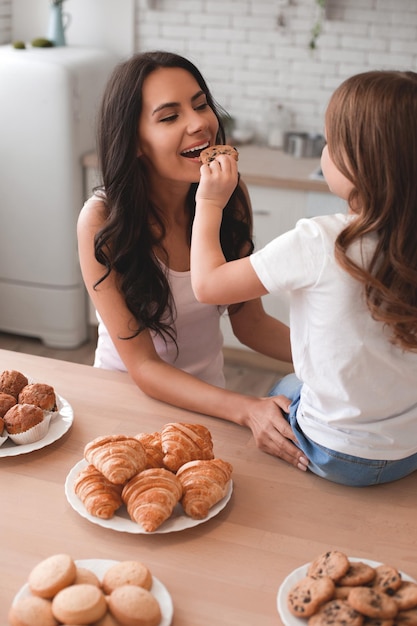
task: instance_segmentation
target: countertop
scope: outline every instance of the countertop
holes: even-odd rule
[[[309,176],[320,167],[320,158],[296,158],[282,151],[256,145],[248,144],[237,146],[239,153],[239,171],[246,184],[259,185],[286,189],[330,193],[326,181],[313,179]],[[83,157],[83,165],[87,168],[97,168],[97,158],[95,152],[90,152]]]
[[[23,455],[5,457],[0,453],[1,548],[0,569],[0,625],[6,626],[8,609],[14,596],[27,579],[30,570],[41,560],[51,555],[64,552],[76,559],[138,560],[144,562],[170,593],[174,607],[173,626],[277,626],[282,624],[277,611],[277,591],[289,573],[330,549],[339,549],[350,556],[388,563],[417,579],[416,499],[417,473],[390,484],[361,488],[346,487],[326,481],[309,472],[305,473],[257,449],[249,430],[226,421],[182,410],[147,397],[134,384],[127,374],[0,349],[0,370],[15,369],[40,382],[51,384],[73,409],[74,421],[69,431],[49,446]],[[64,484],[68,473],[82,458],[85,444],[97,436],[116,434],[132,435],[159,430],[168,422],[186,422],[203,424],[211,431],[215,454],[233,465],[233,493],[225,508],[208,521],[181,531],[162,534],[134,534],[103,527],[81,516],[66,498]]]

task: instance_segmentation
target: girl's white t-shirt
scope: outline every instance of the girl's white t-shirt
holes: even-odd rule
[[[380,322],[373,320],[365,303],[363,286],[340,267],[335,258],[334,251],[336,237],[354,216],[339,214],[300,220],[294,229],[280,236],[251,256],[251,263],[263,285],[271,293],[287,290],[290,295],[290,319],[292,351],[295,373],[304,382],[297,417],[300,426],[307,437],[321,445],[340,452],[366,458],[393,460],[406,457],[417,452],[417,353],[405,351],[389,342],[389,330]],[[368,237],[348,250],[350,255],[357,263],[368,262],[375,248],[375,238]]]
[[[175,326],[178,351],[173,341],[168,336],[166,345],[162,338],[154,333],[151,334],[158,355],[166,362],[193,375],[206,382],[221,387],[225,387],[225,380],[223,370],[224,361],[222,349],[223,345],[223,338],[220,327],[220,317],[225,307],[201,304],[196,300],[191,285],[191,276],[190,271],[180,272],[168,269],[168,278],[175,305],[176,315]],[[96,314],[99,322],[98,333],[98,341],[95,356],[94,366],[107,369],[126,371],[126,368],[119,355],[100,316]]]

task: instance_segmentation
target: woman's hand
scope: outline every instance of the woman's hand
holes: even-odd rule
[[[301,470],[306,471],[308,466],[308,460],[300,449],[295,445],[297,441],[296,437],[287,421],[282,414],[281,410],[288,412],[290,400],[284,396],[275,396],[266,398],[248,398],[248,406],[249,408],[245,425],[251,429],[253,435],[258,448],[267,453],[277,457],[285,461]]]

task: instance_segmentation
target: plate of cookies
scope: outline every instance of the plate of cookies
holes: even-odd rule
[[[312,561],[301,566],[289,574],[280,586],[277,596],[277,609],[284,626],[324,626],[328,624],[345,624],[351,626],[361,626],[367,624],[417,624],[417,582],[407,574],[398,570],[394,566],[371,560],[348,556],[337,550],[329,550]]]
[[[177,532],[204,523],[220,513],[228,503],[233,492],[232,465],[225,460],[215,457],[211,435],[207,428],[199,424],[171,423],[164,426],[161,431],[150,433],[140,433],[134,436],[120,435],[101,436],[86,444],[83,458],[70,470],[65,483],[65,493],[68,501],[76,512],[93,523],[117,531],[136,534]]]
[[[147,565],[139,561],[121,561],[102,559],[93,559],[73,560],[70,555],[64,553],[51,555],[37,564],[29,574],[27,582],[16,595],[9,610],[9,619],[11,624],[27,623],[27,617],[36,613],[41,624],[59,623],[78,624],[105,623],[131,623],[140,613],[143,625],[156,626],[170,626],[173,618],[173,602],[170,594],[164,585],[151,572]]]
[[[71,427],[74,417],[73,410],[69,402],[55,392],[53,386],[43,382],[36,382],[30,379],[23,373],[16,370],[4,370],[0,375],[0,457],[18,456],[40,449],[51,444],[63,436]]]

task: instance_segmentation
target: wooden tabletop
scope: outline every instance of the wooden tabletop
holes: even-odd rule
[[[143,395],[125,374],[35,356],[0,350],[0,370],[17,369],[35,380],[53,385],[56,391],[71,404],[74,412],[73,427],[60,440],[40,450],[17,456],[0,458],[1,545],[0,560],[0,624],[7,625],[7,612],[15,594],[26,581],[30,569],[41,560],[55,553],[66,552],[76,559],[142,560],[170,592],[174,605],[173,626],[274,626],[281,623],[276,606],[277,590],[288,573],[329,549],[338,549],[349,555],[389,563],[417,579],[417,473],[396,483],[368,488],[343,487],[295,469],[257,449],[248,430],[221,420],[187,412],[152,400]],[[80,516],[67,501],[63,487],[67,474],[82,457],[85,444],[99,435],[153,432],[172,420],[205,424],[212,433],[215,455],[233,464],[234,489],[230,502],[217,516],[205,523],[180,532],[150,535],[124,533],[101,527]]]

